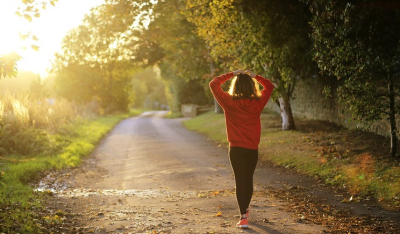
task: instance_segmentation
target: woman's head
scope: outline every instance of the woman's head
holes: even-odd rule
[[[259,99],[261,95],[261,93],[253,78],[249,75],[240,73],[232,81],[230,86],[229,93],[232,97],[234,99]]]

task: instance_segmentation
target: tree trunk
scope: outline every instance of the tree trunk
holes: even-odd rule
[[[215,112],[215,113],[220,114],[224,113],[223,112],[223,109],[222,108],[216,100],[214,97]]]
[[[390,109],[389,112],[390,126],[391,146],[390,154],[392,157],[396,157],[397,151],[397,134],[396,136],[397,129],[396,122],[396,118],[395,113],[396,115],[395,106],[395,97],[393,83],[394,83],[393,76],[392,76],[390,77],[389,78],[389,82],[388,86],[389,96],[390,103],[389,104]]]
[[[282,124],[282,130],[294,130],[295,128],[294,118],[293,117],[289,99],[288,98],[280,97],[278,99],[281,112]]]

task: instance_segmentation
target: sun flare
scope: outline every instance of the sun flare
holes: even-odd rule
[[[23,58],[16,64],[19,71],[25,70],[40,74],[42,77],[47,75],[47,71],[51,66],[51,61],[55,53],[60,49],[62,40],[68,31],[81,24],[84,15],[88,13],[91,8],[104,3],[104,0],[91,0],[85,1],[77,0],[57,1],[54,7],[50,6],[40,12],[40,18],[33,18],[31,22],[22,17],[20,17],[15,14],[19,7],[25,7],[21,0],[0,0],[0,55],[15,52]],[[25,39],[21,39],[21,35],[29,35]]]
[[[0,12],[0,28],[2,32],[2,36],[0,38],[0,54],[5,54],[13,52],[17,52],[24,47],[23,42],[18,34],[24,30],[23,25],[23,21],[18,16],[12,13],[16,11],[17,7],[15,4],[10,1],[6,1],[1,3]]]
[[[19,37],[18,32],[14,33],[10,33],[10,36],[2,37],[0,37],[0,55],[7,54],[14,52],[20,53],[23,48],[24,46],[25,48],[25,44]],[[7,30],[6,28],[6,32],[9,32],[13,30]]]

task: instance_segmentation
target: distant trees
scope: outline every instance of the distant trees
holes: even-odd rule
[[[161,82],[161,77],[159,73],[159,69],[155,67],[149,67],[139,71],[135,71],[131,81],[132,87],[132,91],[133,101],[132,106],[137,107],[142,107],[144,106],[148,108],[159,108],[163,105],[167,105],[165,90],[165,82]]]
[[[341,82],[338,92],[339,99],[346,103],[355,118],[360,121],[367,122],[381,120],[389,120],[391,141],[391,155],[396,157],[397,147],[397,123],[396,118],[399,109],[400,75],[400,3],[391,1],[368,0],[335,1],[313,0],[308,2],[314,17],[311,23],[313,30],[311,35],[314,41],[314,57],[321,71],[338,78]]]
[[[152,9],[152,20],[146,29],[140,30],[138,38],[139,41],[138,46],[137,59],[141,61],[145,61],[150,65],[157,63],[161,71],[161,75],[166,82],[167,95],[172,112],[179,112],[181,103],[190,103],[202,105],[209,103],[212,100],[208,90],[208,83],[210,76],[209,59],[205,42],[194,33],[195,29],[195,25],[187,20],[181,13],[185,6],[182,1],[174,0],[168,1],[159,1]]]

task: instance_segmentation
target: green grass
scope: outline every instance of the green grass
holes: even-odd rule
[[[194,131],[200,132],[205,134],[211,139],[217,142],[224,144],[226,144],[226,137],[225,122],[224,115],[222,114],[215,114],[212,112],[207,112],[197,117],[183,122],[183,123],[187,129]]]
[[[265,160],[281,166],[295,170],[306,175],[316,177],[341,189],[346,188],[350,193],[360,197],[372,196],[379,201],[383,201],[392,208],[400,209],[400,166],[398,160],[384,159],[378,155],[374,155],[370,152],[371,148],[365,146],[369,143],[354,139],[347,139],[352,132],[348,130],[325,131],[317,126],[311,131],[280,131],[280,117],[274,113],[265,113],[261,115],[262,129],[261,141],[259,147],[260,160]],[[228,146],[226,138],[224,115],[209,112],[183,122],[188,129],[206,134],[211,139],[224,145]],[[295,120],[303,125],[316,124],[312,120]],[[361,139],[368,139],[368,135]],[[366,149],[360,152],[359,148]]]
[[[110,116],[100,117],[90,120],[80,121],[68,126],[67,132],[70,134],[62,135],[53,135],[56,144],[61,145],[61,151],[55,155],[38,155],[26,157],[21,157],[17,155],[12,155],[0,158],[0,211],[0,232],[13,233],[39,233],[43,230],[38,225],[41,221],[37,214],[41,204],[44,194],[34,191],[31,183],[37,181],[48,171],[53,170],[57,170],[69,167],[75,167],[80,164],[82,158],[90,154],[101,139],[121,120],[140,113],[143,111],[137,110],[133,110],[129,113]]]
[[[182,115],[179,111],[178,113],[176,112],[169,111],[165,116],[164,118],[172,119],[173,118],[178,118],[182,117]]]

